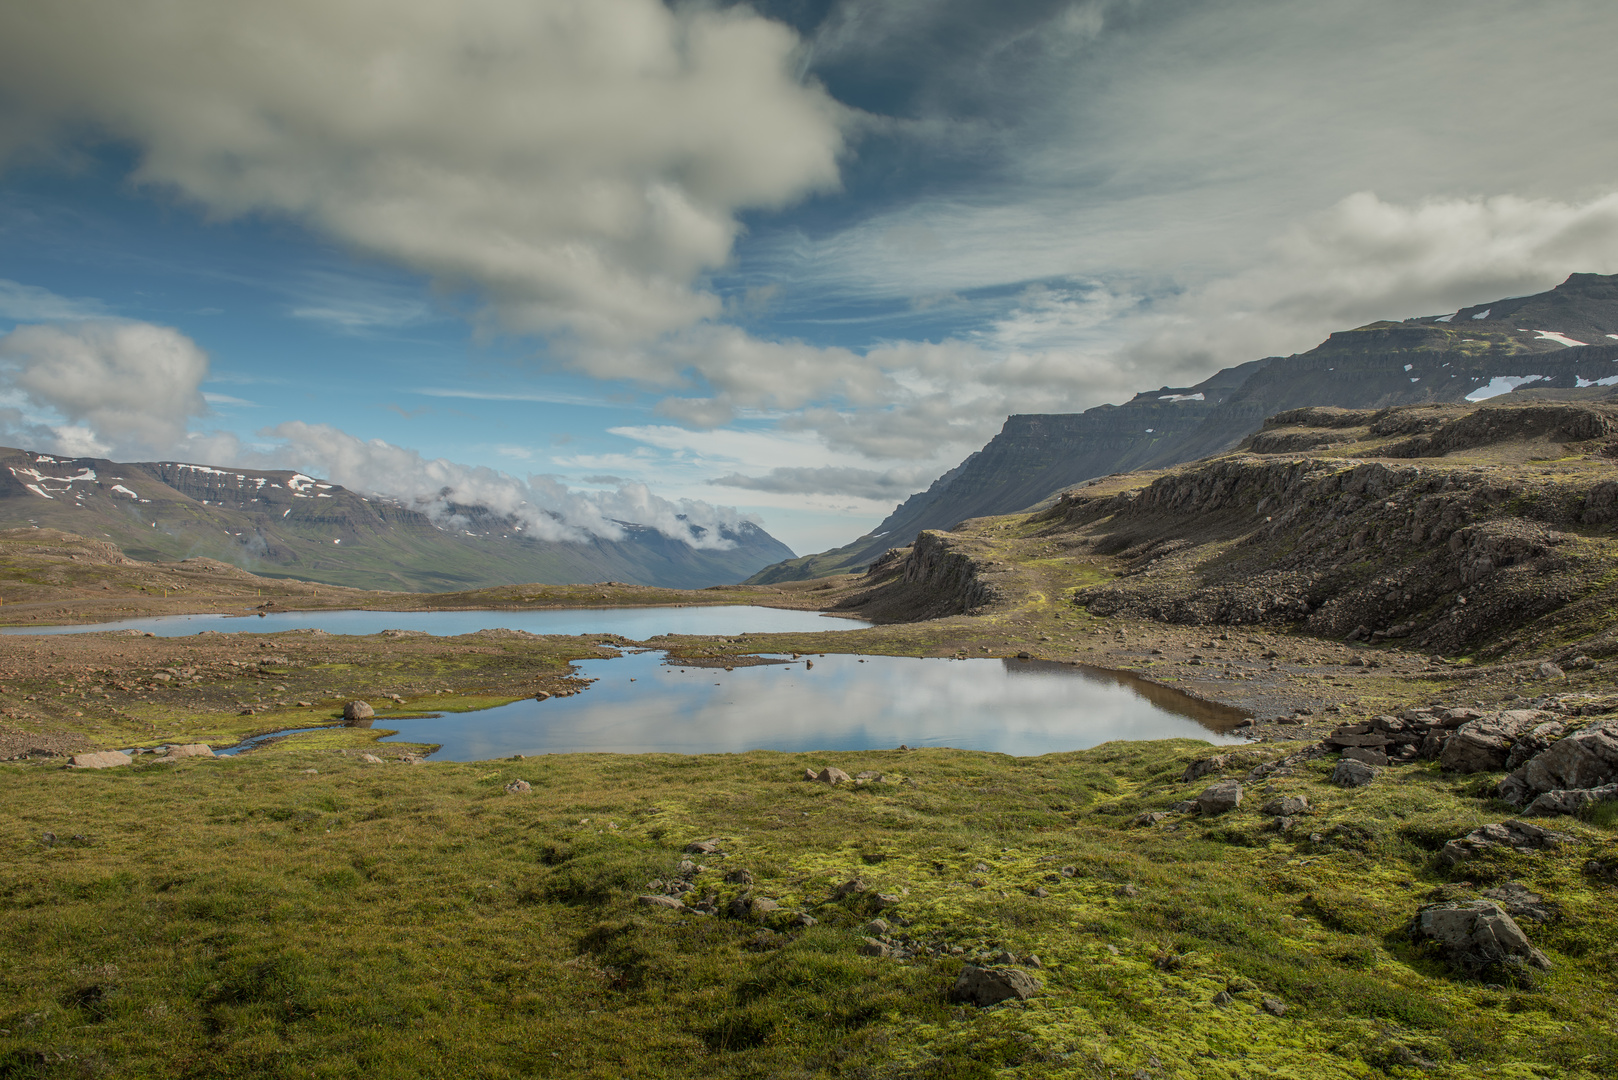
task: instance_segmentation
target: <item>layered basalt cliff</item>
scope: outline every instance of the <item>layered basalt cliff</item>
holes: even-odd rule
[[[1419,462],[1386,459],[1449,446],[1474,445],[1489,431],[1496,444],[1557,437],[1597,452],[1618,425],[1618,412],[1609,408],[1542,406],[1433,416],[1428,410],[1395,410],[1367,417],[1358,435],[1373,442],[1379,460],[1243,454],[1177,470],[1133,491],[1099,497],[1073,491],[1037,518],[1052,532],[1079,534],[1078,547],[1118,558],[1123,568],[1115,581],[1079,592],[1076,600],[1094,614],[1125,614],[1187,624],[1298,623],[1310,633],[1375,641],[1404,636],[1431,650],[1452,651],[1497,641],[1555,612],[1558,623],[1601,618],[1617,547],[1611,533],[1618,516],[1618,471],[1593,453],[1578,468],[1548,469],[1430,458]],[[1301,431],[1294,422],[1317,418],[1292,414],[1277,418],[1272,432]]]

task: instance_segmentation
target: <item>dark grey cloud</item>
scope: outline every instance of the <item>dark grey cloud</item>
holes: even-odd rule
[[[907,468],[882,471],[843,467],[777,467],[760,476],[749,476],[733,473],[709,481],[714,485],[781,494],[808,495],[839,495],[875,500],[901,500],[932,478],[929,471]]]

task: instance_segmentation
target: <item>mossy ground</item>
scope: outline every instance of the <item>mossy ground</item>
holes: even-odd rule
[[[1570,823],[1580,842],[1541,856],[1512,855],[1453,874],[1439,868],[1435,848],[1498,813],[1476,795],[1482,784],[1415,765],[1359,792],[1330,787],[1322,761],[1272,783],[1274,793],[1305,794],[1316,809],[1288,834],[1272,831],[1256,788],[1233,814],[1133,828],[1131,818],[1200,789],[1177,778],[1205,744],[1126,743],[1031,759],[943,750],[826,755],[564,756],[458,764],[362,766],[352,754],[296,747],[227,759],[84,773],[5,765],[0,882],[0,1074],[8,1076],[1130,1076],[1144,1068],[1151,1077],[1602,1076],[1617,1073],[1618,931],[1607,916],[1615,890],[1580,871],[1585,860],[1612,855],[1612,824]],[[1533,984],[1490,988],[1411,948],[1403,929],[1421,903],[1468,895],[1511,877],[1562,905],[1560,921],[1528,930],[1556,967]],[[646,910],[633,898],[673,874],[688,841],[718,841],[695,885],[727,899],[726,870],[750,870],[753,891],[820,920],[813,928]],[[1041,957],[1043,993],[1024,1004],[981,1010],[949,1003],[946,992],[964,963],[1000,950]],[[874,892],[905,893],[887,915],[914,944],[963,949],[901,962],[857,953]],[[883,782],[836,788],[801,782],[803,768],[883,771]],[[857,875],[872,889],[838,902],[832,888]],[[527,796],[504,793],[515,778],[535,785]],[[1264,997],[1286,1004],[1283,1017],[1262,1010]]]

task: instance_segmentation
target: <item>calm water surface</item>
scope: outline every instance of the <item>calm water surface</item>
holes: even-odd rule
[[[349,610],[267,613],[261,616],[203,614],[154,617],[102,623],[32,628],[12,627],[0,631],[11,634],[64,634],[135,629],[162,637],[183,636],[206,631],[268,633],[297,629],[320,629],[332,634],[365,635],[392,629],[419,630],[437,636],[454,636],[496,627],[552,635],[615,634],[639,641],[663,634],[728,635],[747,633],[795,633],[857,629],[873,625],[866,621],[824,615],[819,612],[753,606],[577,608],[540,610],[471,610],[411,612]]]
[[[382,741],[441,743],[433,758],[461,761],[566,752],[707,753],[766,749],[784,751],[848,751],[899,746],[944,746],[1025,756],[1086,748],[1106,741],[1185,737],[1220,743],[1243,741],[1227,733],[1244,714],[1123,673],[1039,661],[930,659],[828,655],[805,661],[723,669],[668,666],[662,652],[643,651],[612,659],[579,662],[580,673],[598,680],[581,695],[542,701],[525,700],[481,712],[416,718],[379,717],[374,724],[399,733]]]

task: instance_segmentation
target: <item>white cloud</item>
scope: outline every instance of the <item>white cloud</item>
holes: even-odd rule
[[[89,298],[69,298],[58,295],[46,289],[0,278],[0,317],[21,322],[44,322],[104,317],[108,310],[101,301]]]
[[[776,467],[757,477],[733,472],[713,479],[710,484],[754,491],[794,495],[815,494],[846,495],[861,499],[885,502],[902,500],[936,478],[928,469],[900,468],[883,471],[844,467]]]
[[[64,419],[66,424],[43,423],[55,433],[52,448],[64,453],[119,453],[135,456],[165,452],[183,439],[190,419],[206,414],[207,406],[198,386],[208,375],[208,357],[195,343],[174,329],[145,323],[103,320],[55,325],[25,325],[0,338],[0,380],[25,395],[35,408]]]
[[[0,149],[40,148],[87,127],[133,144],[141,154],[136,180],[173,189],[221,218],[257,212],[285,215],[362,252],[428,275],[442,291],[472,290],[484,303],[488,325],[521,332],[567,333],[588,341],[630,341],[685,326],[719,311],[718,299],[694,287],[699,275],[727,261],[743,209],[777,207],[836,185],[847,111],[799,75],[793,32],[740,6],[665,5],[657,0],[335,0],[221,6],[208,0],[61,0],[45,6],[0,5],[0,91],[7,99]],[[366,326],[398,315],[349,305],[306,305],[304,315]]]
[[[486,467],[425,458],[416,451],[377,439],[363,440],[328,425],[287,422],[264,433],[281,441],[267,456],[284,467],[295,467],[364,493],[384,495],[403,501],[446,525],[455,525],[458,506],[478,506],[516,519],[530,536],[557,542],[583,542],[592,537],[621,541],[626,535],[619,522],[638,523],[696,548],[726,549],[735,545],[721,536],[720,529],[734,529],[748,518],[731,509],[693,500],[670,500],[655,496],[645,484],[625,483],[610,492],[577,492],[552,477],[529,476],[526,480]],[[262,464],[262,453],[250,457]]]

